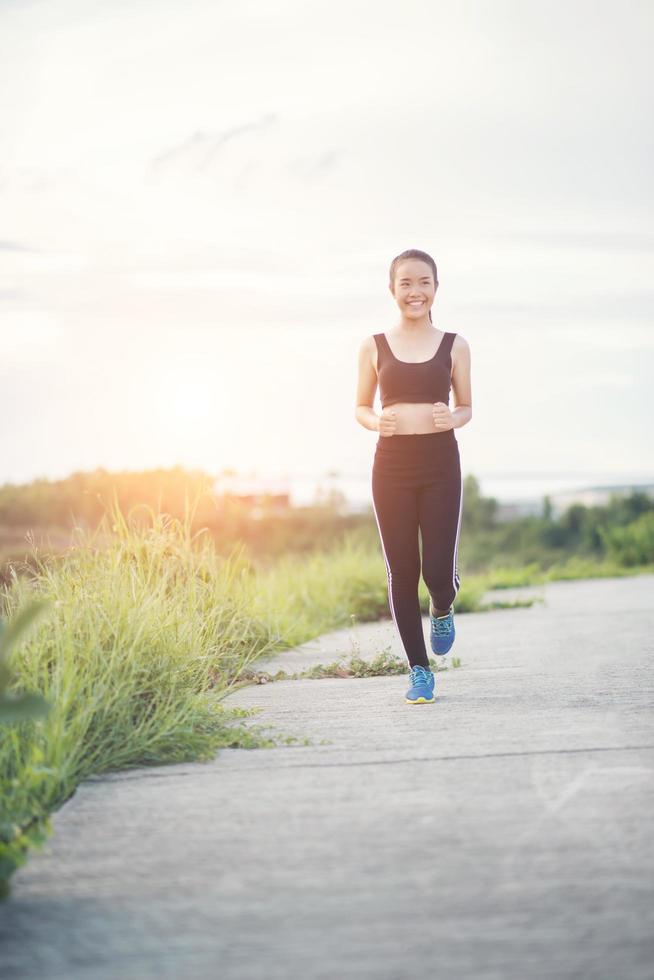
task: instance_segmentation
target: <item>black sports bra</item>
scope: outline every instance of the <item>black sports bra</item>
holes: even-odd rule
[[[384,333],[373,334],[377,347],[377,372],[382,408],[397,403],[434,403],[439,401],[448,404],[451,385],[451,350],[456,333],[446,332],[442,338],[438,349],[432,358],[421,362],[407,362],[397,359],[392,351]]]

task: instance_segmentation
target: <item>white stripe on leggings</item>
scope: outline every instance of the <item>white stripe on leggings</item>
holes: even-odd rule
[[[372,503],[373,509],[377,523],[382,550],[387,572],[389,604],[392,617],[399,634],[399,628],[397,622],[393,605],[392,590],[392,575],[389,561],[388,560],[385,549],[379,520],[373,498]]]
[[[462,479],[461,484],[458,519],[456,536],[454,549],[453,564],[453,573],[452,580],[455,591],[455,596],[458,591],[460,585],[460,581],[457,562],[459,537],[460,531],[462,512],[463,486],[463,481]]]

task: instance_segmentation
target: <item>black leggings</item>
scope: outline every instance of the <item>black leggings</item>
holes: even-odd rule
[[[435,608],[446,611],[452,604],[460,585],[457,558],[462,509],[462,485],[459,450],[454,430],[439,432],[379,437],[376,447],[372,472],[372,496],[387,572],[390,609],[410,665],[429,666],[425,643],[418,593],[421,564],[418,535],[420,529],[422,541],[422,575]]]

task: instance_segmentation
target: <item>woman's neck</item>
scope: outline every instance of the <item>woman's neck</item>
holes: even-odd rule
[[[397,330],[414,334],[428,333],[434,331],[434,326],[428,316],[420,319],[414,319],[401,317]]]

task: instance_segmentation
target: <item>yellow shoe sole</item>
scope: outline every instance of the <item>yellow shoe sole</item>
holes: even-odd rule
[[[422,696],[414,700],[409,699],[405,697],[405,702],[409,704],[434,703],[436,699],[433,695],[430,699],[426,699],[426,698]]]

